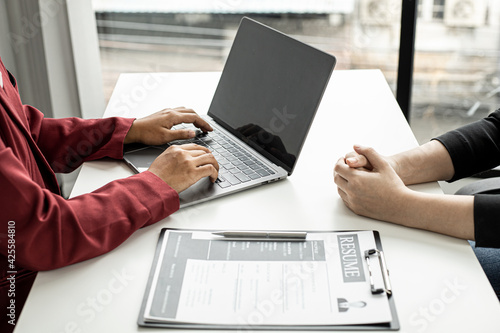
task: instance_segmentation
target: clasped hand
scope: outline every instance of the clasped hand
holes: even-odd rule
[[[406,194],[409,190],[398,175],[395,169],[396,165],[389,157],[385,157],[379,154],[372,148],[358,146],[354,146],[354,152],[348,153],[345,157],[338,160],[334,168],[334,180],[338,188],[338,192],[347,207],[357,214],[377,219],[389,221],[394,220],[395,205],[401,206],[407,204],[404,199]]]
[[[219,166],[215,158],[212,154],[209,149],[195,144],[180,145],[172,146],[167,149],[153,162],[148,170],[159,177],[175,190],[179,193],[183,191],[195,183],[202,178],[207,177],[213,182],[217,179]],[[172,130],[173,126],[183,123],[191,123],[204,132],[214,130],[210,125],[191,109],[183,107],[178,107],[171,109],[165,109],[143,118],[135,120],[125,138],[124,143],[132,143],[136,142],[151,145],[160,145],[174,140],[194,138],[195,134],[193,130],[182,129]]]

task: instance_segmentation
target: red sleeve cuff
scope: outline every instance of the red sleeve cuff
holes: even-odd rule
[[[168,216],[180,209],[179,194],[160,178],[156,175],[149,171],[146,171],[139,174],[132,176],[132,178],[136,177],[141,179],[144,183],[145,187],[137,197],[137,199],[143,206],[148,208],[152,217],[144,226],[150,225]]]
[[[114,156],[108,156],[115,159],[123,159],[124,144],[125,138],[129,131],[132,125],[136,118],[115,118],[117,119],[115,132],[113,138],[115,145],[116,149],[113,149],[113,152],[109,154]]]

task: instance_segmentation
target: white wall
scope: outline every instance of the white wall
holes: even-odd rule
[[[71,37],[71,44],[75,66],[75,70],[78,92],[80,99],[80,106],[83,118],[97,118],[102,116],[105,108],[105,99],[104,95],[99,45],[95,15],[93,10],[91,1],[68,1],[67,6],[69,28]]]
[[[0,0],[0,56],[5,66],[14,73],[16,71],[15,66],[14,55],[11,48],[9,44],[9,40],[8,35],[9,27],[8,20],[5,3],[5,0]]]
[[[105,107],[95,18],[90,1],[72,0],[0,0],[0,55],[5,63],[17,78],[23,102],[39,108],[46,116],[58,118],[73,116],[89,118],[101,117]]]

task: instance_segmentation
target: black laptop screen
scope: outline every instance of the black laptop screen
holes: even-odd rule
[[[212,117],[235,135],[239,137],[275,163],[281,166],[291,174],[335,64],[335,57],[302,43],[252,20],[244,18],[241,23],[231,49],[208,113]]]

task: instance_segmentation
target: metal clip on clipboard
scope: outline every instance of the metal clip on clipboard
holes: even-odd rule
[[[389,295],[393,294],[392,293],[392,289],[389,278],[389,271],[388,271],[385,259],[383,252],[377,249],[370,249],[365,251],[365,259],[367,262],[370,278],[371,294],[380,294],[385,292]],[[372,270],[370,264],[370,256],[377,255],[379,260],[381,270],[384,283],[384,288],[376,288],[374,284]]]

